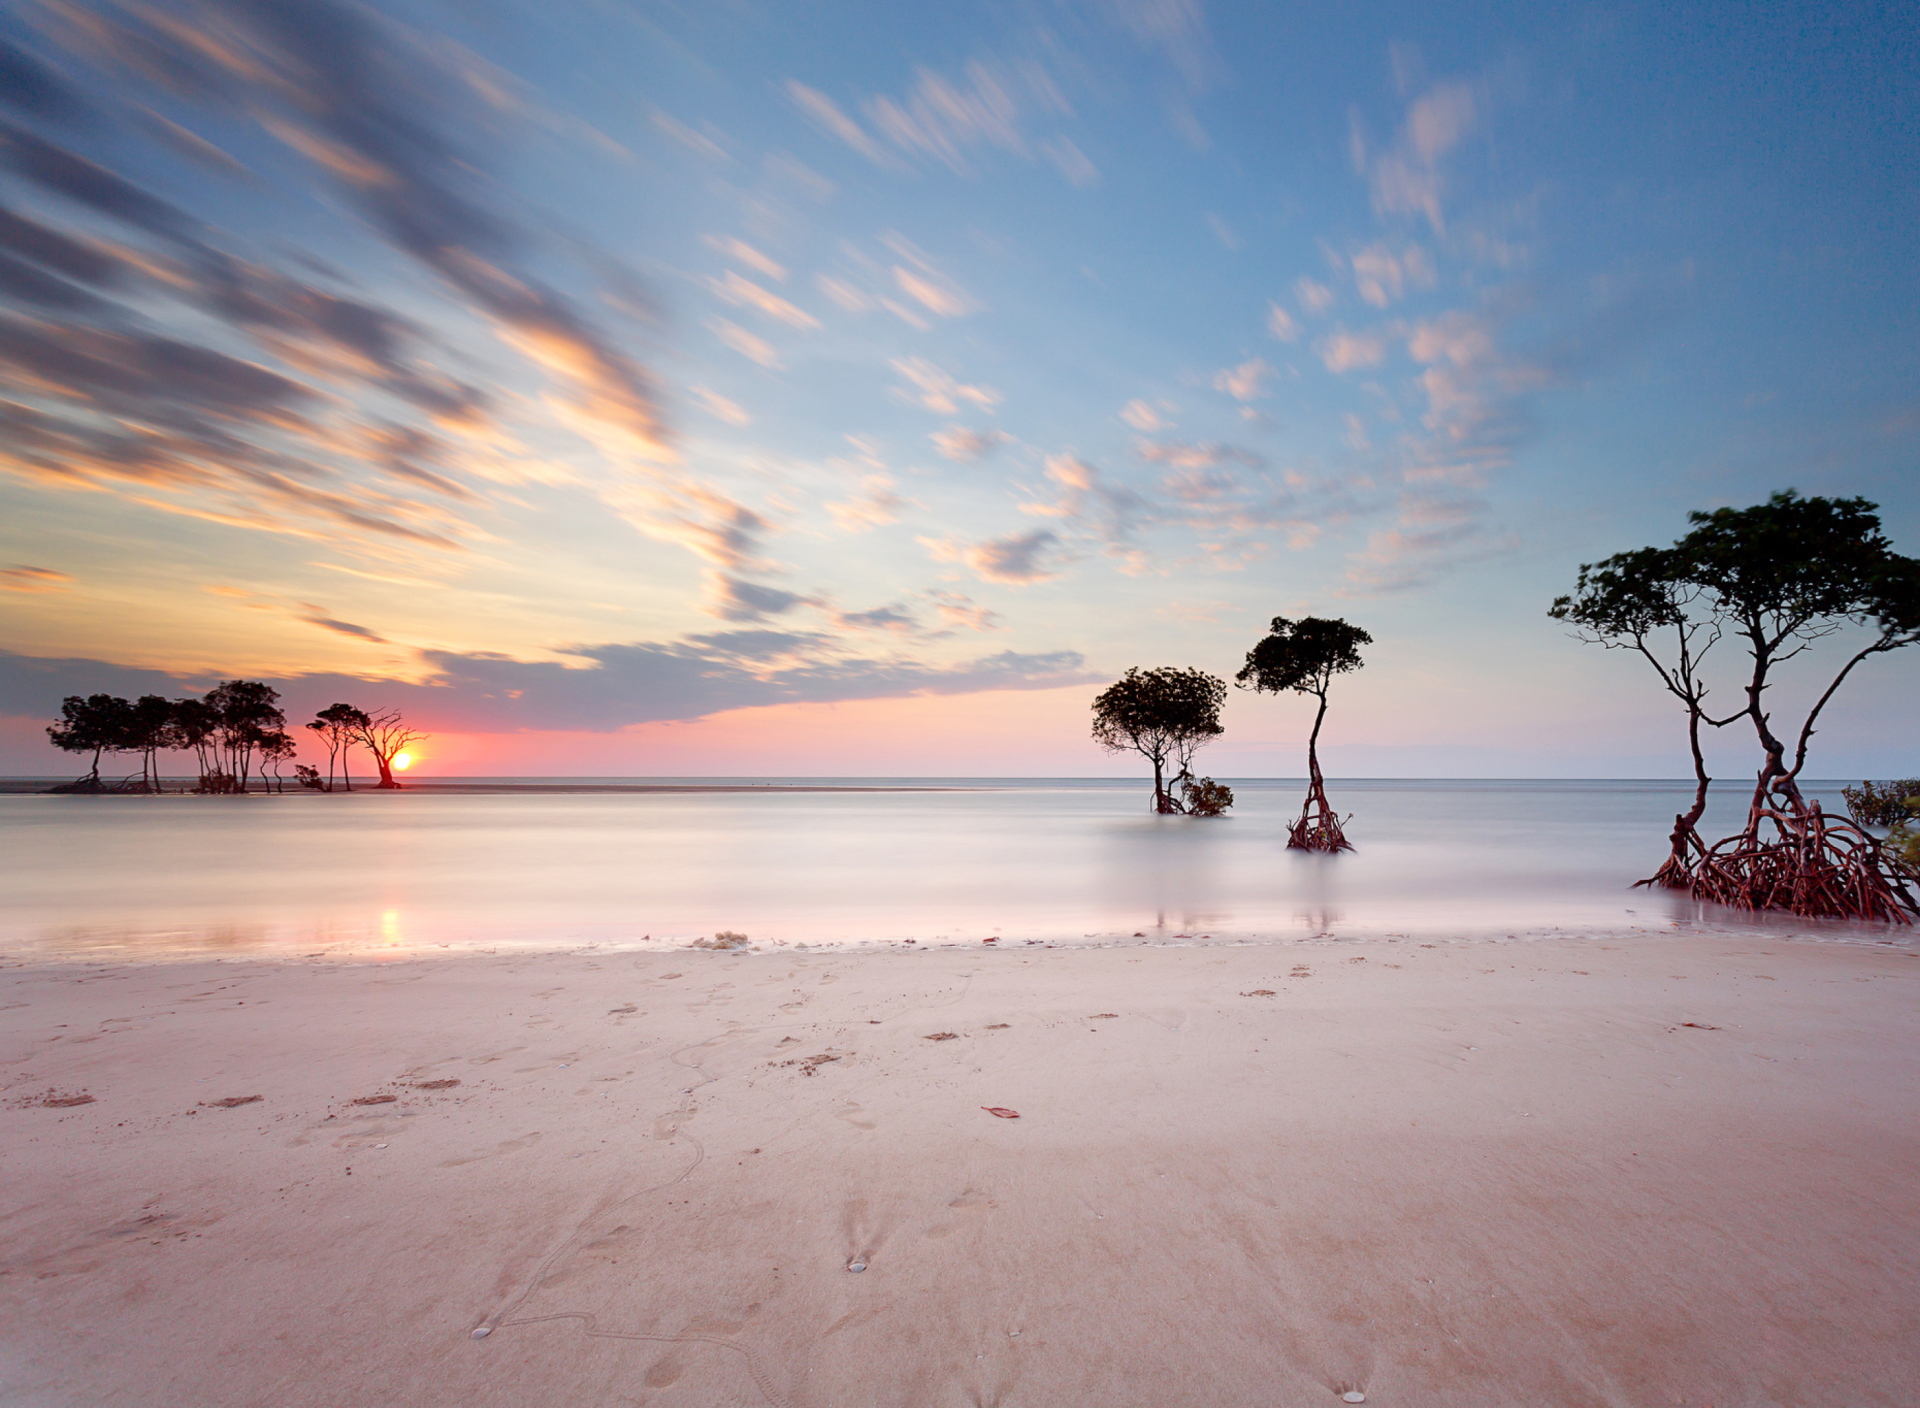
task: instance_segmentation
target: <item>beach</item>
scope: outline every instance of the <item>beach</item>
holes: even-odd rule
[[[12,960],[1,971],[0,1400],[17,1405],[893,1404],[1314,1405],[1357,1391],[1380,1405],[1910,1404],[1920,1376],[1920,966],[1914,946],[1703,932],[1524,941],[1392,939],[1050,948],[1007,932],[996,945],[456,954],[381,960],[243,957],[146,963]]]

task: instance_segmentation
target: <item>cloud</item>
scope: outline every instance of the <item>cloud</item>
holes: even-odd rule
[[[1000,629],[998,613],[975,605],[963,594],[936,591],[928,594],[944,626],[950,629],[968,629],[980,632],[988,632]]]
[[[1213,387],[1241,401],[1251,401],[1266,396],[1265,381],[1273,375],[1274,369],[1259,358],[1253,358],[1234,367],[1218,371],[1213,380]]]
[[[1383,309],[1400,298],[1407,287],[1431,288],[1436,280],[1436,272],[1430,257],[1419,245],[1410,244],[1397,254],[1382,243],[1376,243],[1354,253],[1348,260],[1362,301]]]
[[[768,316],[796,328],[815,329],[820,326],[818,320],[788,301],[729,270],[722,278],[708,280],[709,286],[717,296],[734,305],[751,307]]]
[[[343,698],[366,707],[399,707],[411,723],[436,733],[542,730],[609,732],[648,722],[687,721],[739,709],[787,704],[1056,688],[1094,680],[1078,652],[1000,653],[950,662],[899,657],[871,659],[820,635],[771,631],[733,631],[664,642],[569,646],[562,662],[516,660],[502,655],[431,651],[418,653],[423,684],[329,673],[269,678],[293,719]],[[218,682],[218,676],[177,676],[93,660],[35,658],[0,652],[0,715],[54,719],[67,694],[173,695],[200,691]]]
[[[1284,342],[1296,342],[1300,334],[1299,326],[1295,319],[1277,303],[1270,302],[1267,321],[1267,329],[1272,336]]]
[[[1295,284],[1295,294],[1302,309],[1311,315],[1324,314],[1334,303],[1337,297],[1331,288],[1303,275]]]
[[[1316,351],[1329,371],[1337,373],[1370,368],[1380,365],[1385,357],[1385,341],[1380,335],[1368,333],[1356,334],[1341,330],[1330,335],[1317,344]]]
[[[710,598],[706,608],[710,613],[728,621],[756,621],[783,614],[799,606],[817,604],[814,598],[766,585],[749,582],[724,574],[714,574],[709,578]]]
[[[784,282],[788,277],[788,270],[770,257],[736,238],[708,235],[703,237],[704,242],[736,262],[741,263],[778,282]]]
[[[1042,155],[1053,164],[1072,185],[1083,188],[1097,185],[1101,179],[1100,172],[1075,143],[1064,136],[1037,144]]]
[[[1247,450],[1218,442],[1156,442],[1143,439],[1135,442],[1134,450],[1146,462],[1188,469],[1210,467],[1225,463],[1236,463],[1257,467],[1261,462],[1258,456]]]
[[[1010,438],[999,429],[977,430],[955,425],[931,434],[930,438],[943,457],[962,462],[976,462],[991,454]]]
[[[1352,146],[1356,167],[1368,176],[1376,210],[1382,214],[1424,215],[1437,235],[1446,233],[1441,201],[1442,185],[1439,162],[1463,139],[1478,129],[1481,105],[1474,87],[1461,82],[1436,84],[1411,103],[1395,141],[1384,151],[1371,154],[1355,117]]]
[[[372,538],[441,551],[484,533],[467,515],[487,501],[472,483],[574,475],[562,456],[522,457],[523,434],[572,430],[624,471],[671,464],[675,454],[648,370],[624,349],[602,318],[607,308],[645,317],[646,296],[616,262],[569,238],[539,250],[484,173],[504,123],[532,112],[502,78],[452,46],[435,47],[360,7],[322,0],[286,7],[183,0],[176,7],[50,7],[42,31],[86,72],[77,91],[113,93],[114,107],[89,110],[71,129],[84,151],[0,122],[0,165],[89,218],[68,229],[54,215],[0,212],[0,343],[0,418],[7,430],[0,468],[39,484],[106,490],[139,505],[239,528],[329,540],[332,552],[367,551]],[[407,282],[405,313],[339,287],[345,277],[311,257],[275,248],[263,252],[102,164],[126,150],[125,124],[229,176],[245,172],[199,137],[151,110],[161,96],[278,140],[318,187],[309,209],[337,222],[342,210],[432,278]],[[432,354],[473,362],[506,353],[536,372],[542,395],[491,396],[433,364]],[[534,271],[572,260],[563,277],[598,302],[577,303]],[[495,334],[493,346],[470,347],[475,323]],[[454,336],[421,320],[451,321]]]
[[[1108,482],[1096,467],[1071,453],[1048,456],[1044,462],[1047,476],[1060,492],[1055,501],[1022,504],[1022,511],[1031,515],[1059,519],[1080,527],[1116,554],[1129,549],[1135,527],[1147,513],[1147,502],[1130,488]]]
[[[1210,230],[1223,247],[1235,251],[1244,247],[1244,241],[1234,229],[1215,213],[1209,212],[1205,216],[1205,220]]]
[[[982,386],[961,383],[949,373],[925,358],[913,356],[893,359],[889,365],[914,388],[911,392],[901,388],[896,394],[899,398],[915,402],[938,414],[951,416],[959,413],[959,403],[963,401],[985,410],[991,410],[1000,404],[1002,397],[997,390]]]
[[[892,271],[894,279],[900,290],[939,316],[952,318],[964,316],[973,311],[976,304],[955,286],[901,266],[895,266]]]
[[[1039,529],[1020,534],[1012,534],[974,544],[947,539],[917,539],[936,560],[961,563],[985,581],[1020,586],[1051,580],[1058,574],[1049,570],[1041,560],[1057,546],[1058,537],[1052,530]]]
[[[791,79],[786,86],[789,96],[801,110],[817,127],[879,165],[888,166],[895,164],[859,124],[849,117],[826,95]]]
[[[825,504],[827,511],[844,532],[860,532],[897,521],[910,502],[892,492],[896,482],[887,474],[871,474],[862,479],[863,495],[852,500]]]
[[[58,592],[66,589],[66,585],[74,580],[69,574],[52,569],[21,564],[0,569],[0,590],[31,594]]]
[[[918,632],[920,623],[897,604],[854,613],[840,613],[834,618],[838,624],[854,630],[910,635]]]
[[[691,129],[660,110],[653,109],[649,119],[657,129],[700,156],[719,165],[729,164],[733,159],[725,148],[723,135],[710,123],[702,123],[702,132]]]
[[[1132,429],[1145,433],[1149,433],[1174,428],[1174,423],[1164,418],[1160,412],[1146,401],[1137,399],[1127,403],[1120,413],[1120,420]]]
[[[391,644],[386,639],[367,627],[329,617],[324,614],[324,608],[304,605],[300,619],[310,624],[337,634],[378,644]]]
[[[752,418],[739,404],[703,386],[696,385],[690,388],[691,393],[708,413],[729,424],[743,426],[749,424]]]
[[[761,515],[712,488],[689,482],[670,487],[635,485],[604,492],[601,498],[632,526],[653,539],[681,546],[706,562],[729,573],[767,569],[770,565],[759,554],[759,540],[771,527]]]
[[[723,344],[762,366],[771,369],[779,369],[782,364],[775,348],[765,340],[724,319],[713,319],[708,325]]]

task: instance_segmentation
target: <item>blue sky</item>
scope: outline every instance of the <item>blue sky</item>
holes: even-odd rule
[[[1582,561],[1679,534],[1687,509],[1753,502],[1782,487],[1876,499],[1896,547],[1920,551],[1920,386],[1915,383],[1916,33],[1891,7],[1374,6],[1316,10],[1135,0],[1025,5],[275,5],[199,0],[150,8],[23,4],[7,11],[0,454],[0,764],[58,771],[35,733],[62,693],[270,677],[302,708],[340,695],[398,700],[443,736],[439,760],[462,771],[1091,773],[1114,767],[1084,740],[1087,697],[1128,664],[1195,664],[1228,675],[1273,614],[1345,615],[1377,638],[1327,738],[1334,772],[1683,773],[1682,737],[1642,667],[1569,641],[1543,610]],[[1874,661],[1831,719],[1814,772],[1914,771],[1915,661]],[[1209,767],[1224,774],[1298,772],[1300,707],[1237,696]]]

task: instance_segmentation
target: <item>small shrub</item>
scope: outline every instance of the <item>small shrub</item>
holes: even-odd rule
[[[1849,813],[1857,825],[1864,826],[1893,827],[1920,815],[1920,777],[1877,784],[1866,780],[1858,788],[1848,787],[1842,789]]]
[[[1210,817],[1220,815],[1233,804],[1234,798],[1231,788],[1208,777],[1184,782],[1183,789],[1186,809],[1190,815]]]

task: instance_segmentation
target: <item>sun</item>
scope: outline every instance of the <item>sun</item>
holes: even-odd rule
[[[409,752],[403,751],[393,756],[392,765],[395,770],[404,771],[410,766],[413,760]]]

